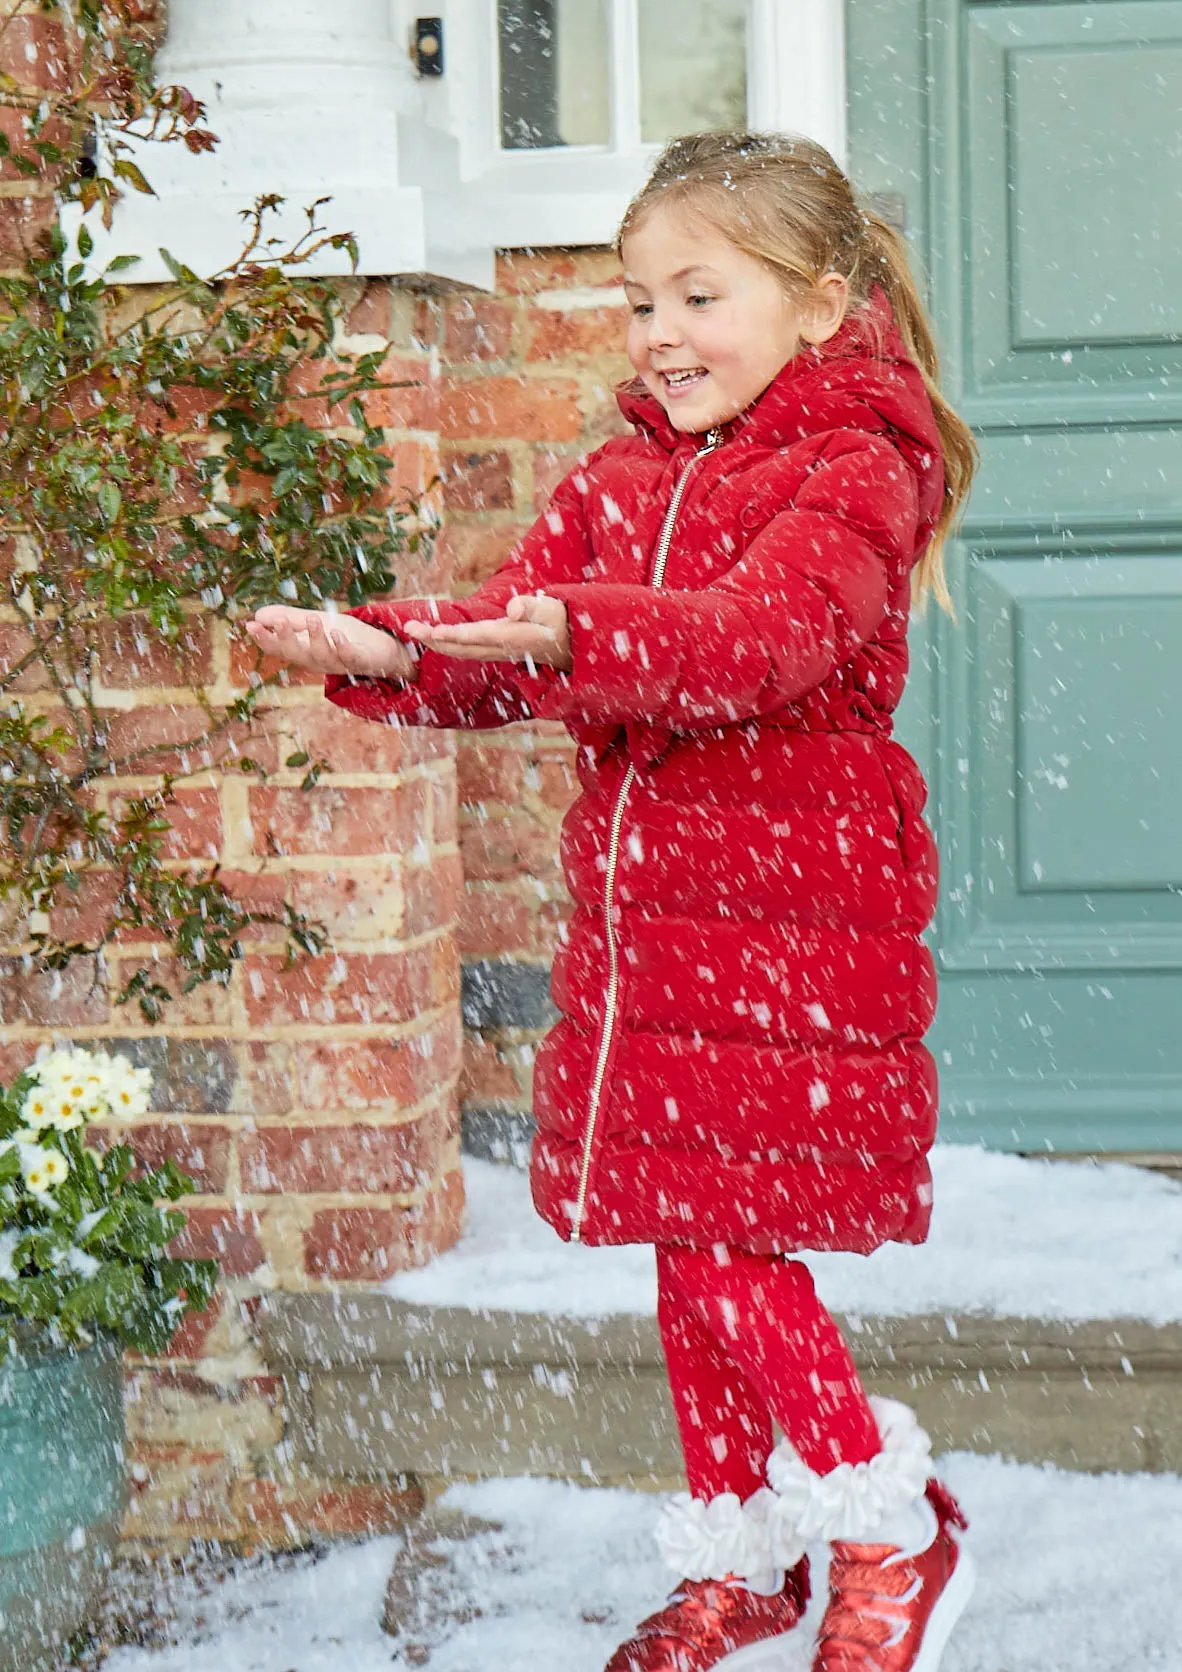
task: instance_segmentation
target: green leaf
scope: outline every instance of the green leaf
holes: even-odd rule
[[[97,496],[100,509],[106,522],[110,525],[114,524],[118,517],[122,503],[122,497],[119,489],[112,481],[105,481],[99,487]]]
[[[141,259],[138,255],[125,254],[113,258],[104,269],[104,275],[112,274],[123,271],[139,263]]]
[[[117,178],[126,180],[138,191],[147,195],[157,195],[138,166],[129,159],[122,157],[116,159],[113,164],[113,172]]]
[[[79,229],[77,243],[79,254],[86,260],[93,252],[94,246],[93,239],[86,225],[82,224]]]

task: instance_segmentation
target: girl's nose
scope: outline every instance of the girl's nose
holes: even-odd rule
[[[647,337],[650,352],[680,346],[681,335],[672,316],[655,308],[649,319]]]

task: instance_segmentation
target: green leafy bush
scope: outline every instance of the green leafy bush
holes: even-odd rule
[[[184,1212],[166,1206],[192,1191],[193,1183],[169,1158],[160,1169],[138,1169],[132,1147],[114,1142],[103,1154],[85,1143],[86,1127],[93,1121],[116,1122],[147,1112],[150,1076],[123,1056],[68,1047],[43,1053],[0,1097],[0,1359],[13,1346],[15,1321],[21,1318],[57,1343],[86,1344],[97,1328],[112,1333],[127,1346],[153,1353],[164,1350],[186,1310],[204,1311],[212,1297],[218,1269],[215,1261],[171,1258],[165,1250],[186,1224]]]
[[[255,912],[234,898],[213,864],[169,860],[167,845],[177,782],[210,768],[265,777],[246,734],[258,704],[278,677],[255,674],[246,692],[220,701],[183,672],[187,638],[213,617],[230,622],[277,598],[317,609],[336,597],[356,603],[392,588],[396,558],[418,547],[420,507],[395,493],[370,397],[389,386],[381,353],[352,353],[340,340],[346,300],[339,283],[300,276],[325,247],[356,252],[350,233],[326,231],[312,205],[305,234],[291,245],[269,234],[280,198],[263,197],[245,215],[240,256],[209,281],[172,261],[173,284],[134,291],[121,282],[129,257],[95,271],[93,239],[84,220],[71,242],[58,225],[29,251],[24,273],[0,279],[0,910],[33,965],[51,970],[99,953],[113,938],[165,941],[182,969],[182,989],[228,979],[245,931],[257,923],[281,924],[291,957],[323,947],[324,933],[291,909]],[[151,191],[123,135],[210,148],[202,105],[184,89],[152,86],[150,46],[132,24],[130,3],[38,4],[15,9],[70,17],[71,88],[30,99],[0,84],[0,101],[25,111],[24,145],[3,141],[0,152],[32,177],[52,179],[58,197],[108,218],[122,186]],[[127,746],[101,688],[116,627],[125,641],[174,648],[189,729],[181,739]],[[171,994],[147,964],[132,971],[117,996],[155,1022]],[[90,906],[86,939],[58,932],[65,906],[84,893]],[[310,788],[322,764],[292,756],[285,764]],[[150,779],[113,794],[105,786],[126,777]],[[85,148],[98,125],[103,144]]]

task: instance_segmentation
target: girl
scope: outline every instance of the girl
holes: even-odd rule
[[[575,468],[504,568],[464,601],[375,603],[346,616],[264,607],[250,629],[263,650],[328,674],[328,696],[354,713],[389,723],[484,727],[532,717],[564,719],[578,741],[582,794],[565,820],[562,854],[576,909],[552,979],[561,1018],[538,1055],[532,1189],[540,1213],[571,1241],[656,1243],[660,1323],[690,1488],[664,1510],[659,1543],[683,1583],[610,1662],[610,1672],[772,1668],[807,1599],[806,1542],[831,1541],[830,1590],[813,1672],[932,1672],[971,1585],[958,1506],[930,1474],[930,1443],[906,1406],[869,1398],[797,1252],[924,1240],[937,1098],[932,1059],[919,1041],[934,1012],[934,964],[920,937],[933,909],[937,867],[918,768],[889,735],[907,664],[906,629],[911,588],[947,601],[939,549],[971,481],[974,442],[938,393],[932,339],[898,239],[855,204],[848,181],[818,145],[773,135],[701,134],[671,143],[624,218],[619,242],[631,315],[627,349],[637,376],[618,395],[635,435],[611,440]]]

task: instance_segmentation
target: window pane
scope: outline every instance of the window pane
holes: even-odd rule
[[[604,0],[497,0],[501,83],[501,137],[504,148],[517,149],[607,143],[610,135],[610,117],[607,30]]]
[[[681,134],[709,129],[734,129],[746,127],[746,0],[639,0],[642,138],[647,142],[662,142]]]

